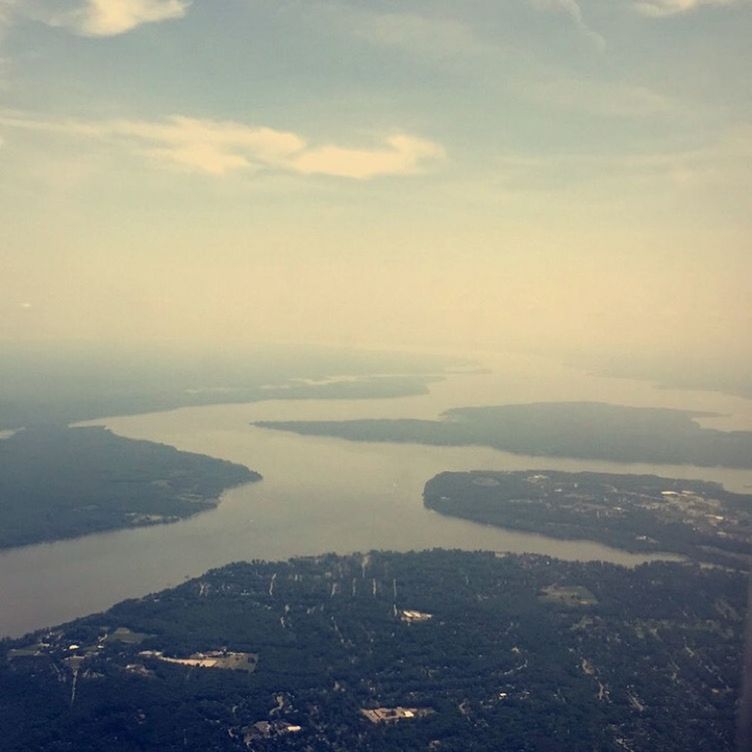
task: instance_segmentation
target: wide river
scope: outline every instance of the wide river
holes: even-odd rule
[[[382,417],[435,417],[448,407],[548,400],[598,400],[623,404],[687,408],[720,412],[724,416],[703,422],[722,429],[752,428],[752,402],[713,393],[657,389],[643,382],[596,377],[546,361],[512,356],[483,358],[491,373],[453,374],[433,385],[429,395],[389,400],[307,400],[212,406],[93,421],[123,436],[166,443],[182,449],[239,462],[263,473],[263,481],[227,491],[217,509],[175,524],[129,530],[16,549],[0,554],[0,635],[15,635],[107,608],[115,602],[165,588],[229,562],[256,558],[275,559],[332,551],[344,553],[378,548],[405,550],[438,547],[541,553],[568,559],[599,559],[633,566],[648,559],[586,541],[560,541],[540,536],[513,532],[444,517],[423,508],[422,491],[425,481],[442,470],[491,469],[544,469],[640,472],[719,481],[732,490],[752,492],[752,472],[716,468],[616,463],[521,456],[477,447],[449,448],[399,444],[366,444],[259,429],[249,425],[253,420]]]

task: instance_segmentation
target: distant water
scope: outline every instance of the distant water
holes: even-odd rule
[[[752,428],[752,402],[713,393],[659,390],[641,382],[594,377],[541,360],[499,358],[482,363],[493,368],[493,374],[453,374],[433,387],[430,395],[391,400],[275,401],[242,405],[209,406],[95,421],[124,436],[166,443],[183,449],[243,463],[263,474],[265,480],[229,491],[217,509],[175,524],[89,536],[74,540],[26,547],[0,554],[0,634],[13,635],[103,609],[120,600],[156,591],[235,560],[274,559],[332,551],[343,553],[379,548],[402,550],[442,547],[540,553],[568,559],[603,560],[632,566],[650,559],[586,541],[564,541],[504,530],[441,516],[422,507],[422,491],[425,481],[442,470],[494,469],[498,470],[545,469],[648,473],[721,482],[731,490],[752,493],[752,471],[527,457],[476,447],[449,448],[398,444],[366,444],[266,430],[250,426],[250,421],[266,419],[342,419],[370,417],[433,417],[449,407],[547,400],[596,400],[635,405],[683,408],[724,413],[724,418],[703,421],[718,428]]]

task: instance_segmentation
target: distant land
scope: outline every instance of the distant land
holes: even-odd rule
[[[122,603],[105,612],[0,644],[0,733],[4,752],[191,750],[240,751],[394,752],[398,750],[571,752],[640,750],[730,752],[734,747],[735,709],[740,690],[746,581],[739,573],[678,563],[651,563],[632,570],[609,564],[564,562],[545,557],[435,550],[421,553],[311,557],[280,563],[233,564],[156,595]]]
[[[710,358],[706,352],[690,352],[682,351],[673,354],[663,350],[658,355],[645,352],[628,351],[579,353],[574,357],[570,354],[561,357],[575,368],[586,370],[604,377],[637,379],[654,383],[661,388],[670,389],[713,391],[752,399],[752,381],[749,376],[752,371],[752,352],[748,347],[728,348]]]
[[[253,425],[308,435],[318,435],[370,442],[406,442],[436,445],[482,445],[517,454],[660,464],[684,464],[738,468],[752,468],[752,431],[725,432],[701,427],[692,418],[708,416],[706,413],[658,408],[641,408],[594,402],[541,402],[499,406],[455,408],[444,413],[441,420],[377,419],[338,421],[260,421]]]
[[[303,379],[290,379],[277,384],[264,384],[252,386],[220,386],[175,388],[163,386],[159,389],[142,393],[80,394],[71,399],[62,398],[55,402],[33,398],[14,402],[0,402],[0,431],[55,422],[64,424],[117,415],[128,415],[215,404],[246,403],[277,399],[286,400],[327,399],[377,399],[413,396],[429,393],[429,384],[442,377],[416,376],[377,375],[336,378],[318,381]],[[168,378],[164,384],[173,384]]]
[[[0,441],[0,548],[74,537],[96,532],[175,521],[214,507],[223,491],[231,487],[260,479],[260,475],[241,465],[197,454],[183,452],[165,445],[119,437],[101,427],[71,428],[53,426],[22,430]]]
[[[574,473],[546,470],[507,472],[444,472],[429,480],[424,489],[424,502],[427,507],[441,513],[482,523],[564,539],[588,539],[633,552],[673,552],[701,561],[748,569],[752,561],[752,496],[730,493],[716,483],[670,479],[649,475],[628,475],[582,472]]]
[[[142,413],[221,403],[243,403],[274,399],[348,399],[400,397],[427,394],[430,383],[442,379],[446,369],[471,367],[465,361],[435,356],[350,350],[341,348],[259,347],[231,354],[222,352],[186,353],[138,348],[119,352],[95,347],[63,348],[9,345],[0,364],[0,430],[55,423],[66,424],[102,417]]]

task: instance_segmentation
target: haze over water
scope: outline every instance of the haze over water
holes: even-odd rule
[[[432,385],[429,395],[387,400],[295,400],[181,409],[169,412],[96,420],[122,436],[166,443],[187,450],[242,463],[262,473],[265,480],[228,491],[217,509],[178,523],[98,535],[0,553],[0,634],[17,634],[106,608],[121,599],[144,595],[232,561],[258,558],[277,559],[334,551],[342,553],[380,548],[402,550],[441,547],[539,553],[570,559],[602,560],[631,565],[648,559],[586,541],[563,541],[489,527],[441,516],[423,508],[421,492],[427,479],[444,470],[493,469],[497,470],[546,469],[648,473],[721,482],[730,490],[749,492],[752,487],[752,471],[519,456],[480,447],[435,447],[401,444],[367,444],[266,430],[249,425],[252,421],[267,419],[341,419],[371,417],[435,417],[448,407],[548,400],[598,400],[624,404],[682,408],[725,413],[724,417],[703,420],[717,428],[752,428],[752,402],[715,393],[662,390],[643,382],[593,377],[542,359],[484,356],[481,365],[492,368],[493,373],[452,374]]]

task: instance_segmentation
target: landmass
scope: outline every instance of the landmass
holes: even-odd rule
[[[38,348],[11,344],[0,363],[0,430],[48,424],[68,424],[108,416],[135,414],[214,404],[254,402],[275,399],[356,399],[389,398],[426,394],[431,383],[441,379],[446,368],[461,366],[466,362],[451,358],[403,353],[383,353],[334,348],[264,347],[229,354],[225,352],[186,353],[138,348],[114,352],[101,348]]]
[[[689,411],[658,408],[640,408],[593,402],[542,402],[499,406],[455,408],[444,413],[441,420],[377,419],[338,421],[261,421],[253,425],[307,435],[318,435],[370,442],[405,442],[435,445],[482,445],[518,454],[661,464],[684,464],[738,468],[752,468],[752,431],[721,431],[702,427],[693,419],[710,414]]]
[[[631,570],[611,564],[565,562],[546,557],[438,551],[299,558],[288,562],[233,564],[167,591],[119,604],[106,612],[0,644],[0,734],[5,752],[180,750],[302,750],[496,752],[503,749],[548,752],[649,750],[730,752],[734,747],[735,712],[740,691],[746,581],[740,573],[690,564],[654,562]]]
[[[260,475],[241,465],[197,454],[179,451],[166,445],[120,437],[101,427],[75,428],[49,426],[22,430],[0,441],[0,548],[75,537],[96,532],[176,521],[216,506],[222,492],[231,487],[261,479]]]
[[[752,564],[752,496],[728,492],[719,484],[701,481],[669,479],[651,475],[627,475],[585,472],[574,473],[546,470],[507,472],[443,472],[429,480],[424,489],[424,502],[427,507],[441,513],[482,523],[564,539],[588,539],[633,552],[673,552],[701,561],[748,569]]]
[[[330,399],[385,399],[427,394],[431,383],[441,377],[379,375],[336,378],[318,381],[294,378],[275,383],[246,386],[212,386],[156,391],[152,393],[81,395],[71,400],[63,399],[56,403],[30,404],[18,400],[13,404],[0,402],[0,428],[12,430],[24,426],[33,426],[52,422],[64,424],[111,416],[129,415],[219,404],[239,404],[278,399],[285,400]]]
[[[752,400],[752,385],[749,377],[752,367],[749,348],[735,348],[724,348],[723,354],[717,353],[712,357],[698,350],[693,352],[681,351],[673,353],[663,348],[659,353],[639,352],[632,349],[605,353],[601,352],[579,353],[575,356],[569,356],[565,359],[574,368],[610,378],[637,379],[651,382],[664,389],[715,391]]]

